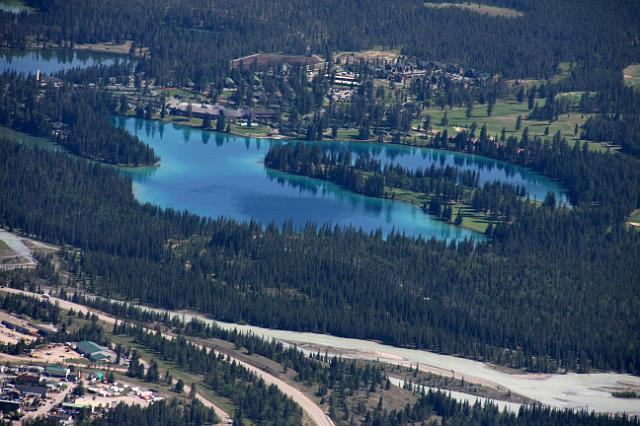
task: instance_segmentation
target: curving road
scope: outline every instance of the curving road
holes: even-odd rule
[[[258,368],[252,365],[231,356],[229,359],[244,367],[262,379],[268,385],[274,384],[284,394],[288,396],[301,407],[304,412],[316,426],[336,426],[333,422],[323,410],[309,398],[297,389],[278,378],[273,376]],[[67,310],[73,309],[86,315],[87,312],[97,315],[100,320],[109,324],[115,324],[116,319],[111,316],[79,304],[71,302],[54,297],[48,297],[49,301],[56,303],[62,308]],[[42,295],[36,293],[8,288],[1,288],[2,291],[44,299]],[[216,411],[223,420],[229,418],[228,414],[205,398],[201,398],[202,402],[206,401]],[[208,348],[206,349],[218,354],[217,351]],[[149,333],[154,333],[154,330],[146,329]],[[191,342],[195,345],[202,347],[204,346]],[[165,336],[167,338],[171,340],[172,336]]]

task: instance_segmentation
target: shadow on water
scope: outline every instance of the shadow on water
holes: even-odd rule
[[[331,182],[299,176],[276,170],[270,169],[265,167],[265,174],[270,181],[275,182],[284,187],[295,189],[301,194],[321,195],[325,197],[331,197],[341,201],[347,202],[352,208],[360,207],[370,213],[379,214],[387,209],[387,214],[389,214],[393,204],[380,202],[385,200],[364,196],[354,196],[354,193],[342,188]],[[388,220],[392,219],[389,216]]]
[[[32,50],[0,49],[0,71],[14,71],[19,74],[30,75],[35,75],[38,70],[44,74],[52,74],[64,70],[81,67],[85,67],[102,64],[108,65],[118,61],[127,61],[125,56],[98,52],[80,51],[69,49],[44,49]]]
[[[114,124],[137,136],[156,150],[161,159],[160,167],[125,170],[133,180],[137,198],[142,201],[179,209],[188,209],[196,213],[212,217],[224,216],[243,221],[253,219],[265,224],[282,222],[291,217],[298,227],[310,222],[360,227],[369,232],[381,228],[384,235],[395,230],[424,238],[455,239],[474,238],[481,240],[483,236],[431,218],[420,207],[399,201],[369,197],[351,192],[333,183],[289,174],[265,168],[263,159],[270,146],[298,142],[243,137],[231,134],[206,131],[177,124],[123,117],[114,117]],[[498,180],[524,186],[533,198],[542,199],[549,190],[559,192],[559,187],[553,182],[524,168],[493,160],[471,155],[425,148],[353,142],[322,141],[318,142],[301,142],[318,147],[327,153],[348,149],[354,158],[364,156],[375,158],[384,164],[399,164],[408,168],[427,168],[432,165],[453,167],[477,171],[482,182]]]

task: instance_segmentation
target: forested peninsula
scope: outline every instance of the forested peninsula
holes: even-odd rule
[[[640,205],[640,92],[623,80],[623,69],[640,61],[636,6],[624,1],[507,0],[493,3],[519,11],[515,17],[485,17],[465,9],[425,7],[422,1],[380,2],[288,0],[229,2],[214,6],[203,0],[25,0],[37,13],[0,13],[0,44],[8,49],[54,47],[70,50],[87,43],[129,44],[131,65],[119,63],[65,71],[43,80],[6,71],[0,78],[0,125],[53,140],[67,149],[61,153],[28,147],[6,138],[0,140],[0,227],[59,245],[77,290],[169,309],[195,309],[219,320],[364,339],[485,361],[533,372],[588,372],[594,369],[640,374],[640,235],[626,223]],[[265,134],[293,139],[367,141],[428,147],[483,156],[526,167],[558,182],[566,191],[571,207],[561,205],[550,195],[540,205],[528,204],[526,191],[509,184],[479,184],[477,176],[458,167],[411,170],[341,153],[327,154],[296,144],[274,145],[265,160],[266,166],[303,176],[330,180],[361,194],[393,198],[395,187],[429,196],[422,208],[450,223],[459,220],[452,207],[462,203],[491,221],[486,241],[446,241],[344,227],[310,223],[305,226],[203,217],[187,211],[140,203],[132,192],[132,179],[105,165],[146,166],[160,161],[154,150],[110,121],[113,114],[176,122],[217,131],[263,128]],[[391,64],[362,53],[381,46],[395,57]],[[262,52],[280,58],[277,64],[243,61]],[[535,423],[536,409],[516,421]],[[442,403],[438,395],[423,399],[430,406]],[[144,415],[121,411],[123,420]],[[168,405],[159,411],[185,412]]]

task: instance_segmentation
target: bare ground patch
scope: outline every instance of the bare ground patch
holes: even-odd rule
[[[632,64],[623,70],[624,82],[631,87],[640,88],[640,64]]]
[[[470,11],[478,14],[496,17],[515,18],[525,16],[522,12],[513,9],[495,6],[491,6],[478,3],[464,2],[466,3],[424,3],[425,7],[434,9],[453,8],[457,8],[463,10]]]
[[[338,52],[334,57],[334,61],[345,64],[352,63],[356,63],[361,60],[370,61],[379,61],[386,63],[395,62],[400,55],[400,50],[395,50],[369,49],[371,50]]]

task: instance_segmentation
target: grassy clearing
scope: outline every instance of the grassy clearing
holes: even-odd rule
[[[358,139],[359,133],[359,129],[353,128],[343,129],[345,128],[340,128],[339,130],[338,128],[336,140],[343,140],[347,141],[354,140],[360,140]]]
[[[485,5],[478,3],[464,2],[466,3],[424,3],[425,7],[434,9],[455,8],[476,13],[482,15],[494,17],[515,18],[525,16],[522,12],[513,9],[502,7]]]
[[[131,338],[127,336],[115,335],[107,333],[111,341],[115,344],[119,343],[126,347],[130,347],[138,352],[143,360],[149,362],[152,358],[156,361],[161,372],[169,371],[175,380],[182,379],[186,385],[196,384],[198,392],[207,399],[226,412],[231,415],[234,411],[234,407],[231,401],[212,392],[203,382],[203,376],[190,373],[180,369],[174,364],[163,359],[156,354],[150,351],[145,347],[137,343]]]
[[[568,62],[567,61],[559,63],[559,72],[548,80],[552,83],[556,83],[569,77],[572,71],[576,64],[575,62]]]
[[[374,49],[359,51],[347,51],[339,52],[334,55],[334,61],[342,63],[356,63],[362,59],[370,61],[381,60],[385,62],[392,62],[400,56],[400,50],[394,49],[389,50],[380,48],[374,48]]]
[[[461,203],[455,203],[451,205],[453,211],[452,215],[453,221],[457,216],[458,212],[462,212],[463,216],[463,221],[460,227],[481,233],[484,233],[490,223],[497,223],[486,216],[475,212],[468,205]],[[427,194],[419,193],[404,189],[396,188],[386,188],[387,192],[393,192],[395,200],[398,200],[422,207],[423,205],[428,204],[432,197]]]
[[[58,145],[57,145],[52,141],[48,139],[34,136],[21,132],[2,126],[0,126],[0,138],[6,138],[11,139],[30,146],[34,146],[51,149],[63,149]]]
[[[513,85],[517,84],[522,85],[528,90],[531,86],[539,86],[543,84],[556,83],[561,81],[569,77],[572,71],[576,64],[575,62],[564,61],[559,64],[559,69],[557,73],[548,79],[522,78],[518,79],[506,80],[507,84]]]
[[[167,115],[163,120],[163,121],[176,124],[198,128],[201,128],[203,120],[199,118],[191,117],[179,116]]]
[[[273,130],[271,127],[265,125],[261,125],[254,127],[241,126],[235,125],[231,125],[231,132],[242,136],[251,137],[267,137],[273,134]]]
[[[625,84],[640,90],[640,64],[632,64],[623,70],[624,80]]]
[[[200,93],[191,91],[184,88],[170,88],[168,89],[163,89],[161,92],[167,97],[178,97],[186,102],[190,101],[194,103],[199,103],[211,101],[208,97],[203,95]]]
[[[571,145],[579,139],[579,135],[574,135],[576,123],[579,127],[588,119],[588,114],[572,113],[560,115],[558,120],[551,123],[539,120],[528,120],[527,116],[529,112],[526,102],[520,103],[513,101],[498,101],[495,105],[492,115],[488,117],[486,105],[474,105],[470,118],[466,118],[466,107],[456,107],[446,110],[449,123],[445,126],[441,124],[445,111],[438,108],[431,108],[424,111],[424,115],[430,114],[433,131],[442,131],[446,129],[449,135],[454,135],[461,130],[470,128],[474,121],[478,127],[477,136],[482,125],[486,124],[489,136],[500,136],[503,126],[506,130],[506,136],[521,136],[524,129],[529,128],[530,137],[536,136],[545,137],[545,129],[548,129],[548,136],[551,137],[559,130]],[[590,149],[597,150],[607,150],[603,145],[589,142]],[[518,115],[523,119],[519,130],[514,129]],[[569,96],[581,96],[576,93]],[[415,126],[423,124],[415,122]],[[538,102],[543,103],[543,99]]]
[[[116,54],[123,55],[128,55],[134,42],[130,41],[126,41],[121,44],[117,44],[113,42],[97,43],[78,44],[74,45],[74,49],[79,50]]]

